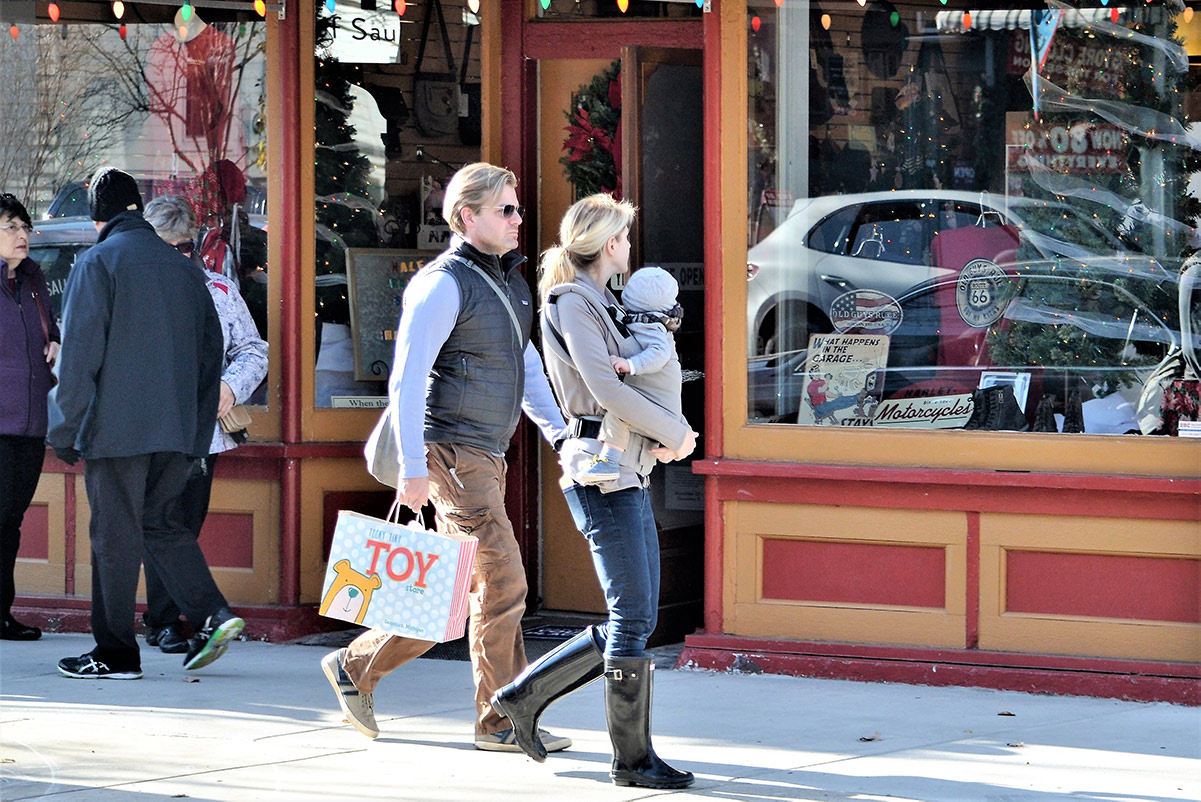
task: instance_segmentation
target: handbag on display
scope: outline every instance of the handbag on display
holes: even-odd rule
[[[442,137],[457,133],[459,128],[460,78],[455,69],[455,62],[440,1],[431,0],[424,22],[415,66],[414,89],[414,116],[417,127],[422,134],[431,137]],[[431,21],[436,13],[449,71],[442,73],[427,72],[422,70]]]

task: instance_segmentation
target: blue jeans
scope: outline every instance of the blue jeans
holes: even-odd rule
[[[607,602],[610,620],[599,628],[606,639],[605,658],[644,656],[646,643],[656,626],[660,585],[660,560],[658,534],[652,511],[649,489],[633,488],[604,494],[595,486],[572,485],[563,492],[577,528],[588,540],[598,578]]]

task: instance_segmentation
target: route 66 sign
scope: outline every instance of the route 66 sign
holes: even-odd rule
[[[967,325],[976,328],[986,328],[1001,318],[1009,301],[1008,285],[1011,280],[1000,266],[988,259],[975,259],[965,265],[959,276],[956,286],[956,302],[959,315]]]

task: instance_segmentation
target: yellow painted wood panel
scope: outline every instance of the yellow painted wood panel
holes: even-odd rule
[[[30,506],[45,506],[47,514],[47,560],[19,559],[14,572],[15,587],[18,594],[62,594],[65,590],[65,545],[66,541],[65,518],[65,487],[63,474],[42,472]]]
[[[1137,659],[1201,662],[1201,624],[1017,612],[1010,612],[1006,597],[1006,569],[1008,553],[1021,550],[1053,553],[1196,559],[1201,558],[1201,528],[1196,521],[1144,520],[1080,517],[1074,518],[999,513],[981,515],[981,562],[980,649]]]
[[[345,491],[380,491],[393,492],[391,488],[381,484],[367,473],[363,459],[306,459],[295,470],[301,470],[300,513],[300,603],[319,603],[326,569],[326,561],[323,553],[324,497],[326,493]]]
[[[902,510],[749,502],[725,504],[724,632],[732,634],[760,637],[964,648],[966,644],[966,520],[963,512]],[[872,604],[771,600],[763,598],[763,543],[766,538],[835,543],[937,547],[944,553],[945,606],[941,609]]]
[[[278,482],[271,480],[229,479],[215,479],[213,486],[209,512],[251,515],[253,520],[252,568],[211,567],[214,579],[231,605],[244,604],[278,604],[279,597],[280,550],[279,546],[280,494]]]

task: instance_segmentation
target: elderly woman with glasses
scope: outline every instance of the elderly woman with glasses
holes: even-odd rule
[[[218,418],[225,417],[236,404],[245,402],[264,379],[268,368],[268,345],[260,337],[252,317],[235,284],[229,278],[205,269],[199,255],[193,253],[197,229],[196,219],[189,202],[180,197],[168,195],[153,199],[144,209],[144,216],[162,239],[190,258],[205,275],[207,285],[222,326],[224,342],[224,365],[221,378]],[[179,609],[149,561],[145,561],[147,608],[144,618],[148,631],[147,642],[167,653],[184,653],[188,648]],[[227,434],[215,420],[209,457],[202,461],[201,469],[190,478],[179,501],[181,511],[193,536],[198,538],[209,508],[214,467],[219,454],[232,449],[245,439],[245,429],[238,436]]]
[[[0,371],[0,616],[0,640],[35,640],[41,637],[41,629],[18,622],[10,612],[15,599],[15,566],[19,549],[23,517],[32,500],[43,466],[47,425],[47,396],[54,383],[52,369],[59,351],[60,333],[52,312],[46,280],[37,262],[29,258],[31,219],[25,207],[12,194],[0,193],[0,268],[3,278],[0,290]]]

